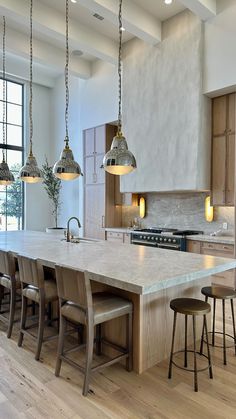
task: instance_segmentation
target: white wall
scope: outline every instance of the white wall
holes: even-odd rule
[[[52,88],[51,109],[52,138],[51,153],[51,164],[53,164],[57,161],[64,146],[65,130],[64,111],[65,113],[65,94],[64,77],[59,77],[56,81],[53,90]],[[69,130],[70,146],[73,151],[75,160],[82,166],[83,160],[83,154],[81,136],[80,113],[80,82],[78,78],[70,76],[70,93],[69,116]],[[62,181],[61,202],[62,202],[61,211],[59,218],[59,227],[65,227],[68,219],[72,216],[76,216],[82,221],[82,207],[83,180],[81,176],[75,180],[70,182]]]
[[[110,64],[100,61],[96,61],[93,65],[91,78],[85,81],[81,82],[81,128],[85,129],[116,121],[118,112],[118,85],[117,68]]]
[[[218,0],[218,15],[206,23],[205,24],[205,49],[204,72],[204,81],[203,92],[213,96],[222,94],[225,92],[231,92],[236,90],[236,23],[236,4],[235,0]]]
[[[34,84],[33,89],[33,126],[34,130],[33,137],[33,151],[39,166],[41,167],[45,160],[45,155],[47,155],[49,160],[51,157],[51,89],[49,88]],[[28,230],[32,230],[45,231],[45,227],[52,226],[52,219],[50,211],[49,201],[41,183],[37,184],[25,184],[25,228]],[[25,120],[26,148],[25,153],[28,154],[29,127],[28,108],[28,86],[26,86],[25,105]]]

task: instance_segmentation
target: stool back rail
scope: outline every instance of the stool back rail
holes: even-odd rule
[[[58,291],[60,312],[60,327],[58,349],[57,359],[55,371],[55,375],[59,377],[62,360],[77,368],[84,373],[83,395],[87,396],[89,389],[89,385],[91,373],[120,361],[126,358],[126,368],[129,372],[132,368],[132,319],[133,307],[131,302],[120,297],[114,295],[101,292],[96,294],[92,294],[90,276],[89,272],[75,270],[60,266],[56,266],[56,275]],[[126,316],[126,348],[121,347],[102,338],[101,329],[101,324],[108,321],[122,316]],[[64,350],[64,339],[67,321],[69,321],[86,326],[86,345],[79,345],[67,351]],[[96,354],[101,355],[101,344],[109,345],[114,349],[120,353],[120,354],[106,362],[100,363],[98,366],[92,367],[94,340],[96,343]],[[86,346],[86,357],[85,368],[76,363],[67,356],[70,352],[84,347]],[[96,325],[96,339],[94,336],[94,328]]]
[[[36,259],[30,258],[20,255],[18,255],[18,260],[22,293],[22,302],[21,317],[20,332],[18,342],[18,346],[21,347],[23,342],[24,335],[26,335],[37,340],[37,345],[35,359],[39,360],[43,342],[52,339],[57,338],[58,334],[56,334],[44,338],[44,332],[46,309],[46,305],[58,300],[57,289],[55,281],[49,279],[45,281],[43,267]],[[39,305],[39,316],[38,323],[30,326],[26,328],[27,314],[27,300],[30,300]],[[28,331],[38,325],[38,333],[37,337]],[[50,322],[56,321],[58,319],[51,319]]]
[[[198,389],[198,372],[209,370],[209,376],[212,380],[213,376],[211,358],[208,339],[207,322],[206,316],[211,310],[211,306],[206,302],[200,300],[189,298],[178,298],[170,301],[170,307],[174,312],[172,339],[169,367],[168,378],[171,379],[172,375],[172,365],[174,365],[180,369],[194,373],[194,389],[197,393]],[[174,352],[175,335],[177,318],[177,313],[185,315],[185,346],[184,350]],[[207,355],[197,352],[196,345],[196,317],[201,315],[203,316],[203,330],[205,331],[207,338],[206,337],[207,349]],[[187,347],[188,344],[187,339],[187,334],[188,316],[192,316],[193,332],[193,350],[189,350]],[[197,354],[204,356],[208,361],[208,366],[204,368],[200,369],[197,368]],[[181,366],[173,360],[174,356],[179,353],[184,353],[184,367]],[[194,353],[194,369],[188,368],[188,353]]]
[[[12,253],[1,249],[0,252],[0,320],[8,325],[7,333],[7,337],[10,338],[12,333],[13,325],[15,318],[15,310],[17,299],[16,300],[17,294],[17,288],[19,292],[19,276],[16,270],[16,264],[15,259]],[[1,310],[2,302],[4,298],[6,288],[10,293],[9,309]],[[9,312],[9,318],[4,315]]]
[[[208,332],[212,337],[210,345],[215,347],[219,347],[223,349],[223,361],[224,365],[227,365],[227,361],[226,350],[228,348],[235,347],[235,356],[236,354],[236,330],[235,325],[234,306],[233,301],[236,297],[236,293],[233,289],[228,287],[212,286],[202,287],[201,293],[205,296],[205,301],[207,302],[209,297],[213,299],[213,314],[212,331]],[[227,333],[225,329],[225,301],[230,299],[232,318],[232,322],[233,336]],[[215,331],[215,320],[216,304],[216,300],[222,300],[222,319],[223,323],[222,332],[218,331]],[[223,335],[223,345],[215,345],[215,335]],[[201,346],[200,350],[201,354],[203,350],[203,343],[206,342],[206,336],[202,328]],[[233,345],[226,345],[226,336],[230,338],[234,341]]]

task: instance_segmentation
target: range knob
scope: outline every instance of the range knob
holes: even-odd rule
[[[150,236],[147,236],[147,240],[150,240]]]
[[[151,237],[151,240],[154,241],[156,239],[153,237]]]
[[[138,237],[141,239],[144,237],[141,235]]]
[[[158,241],[158,237],[156,237],[155,240]]]
[[[146,236],[143,236],[143,239],[146,239]]]
[[[168,239],[164,238],[164,242],[167,242],[167,240]]]
[[[176,239],[173,239],[173,243],[176,243]]]
[[[169,237],[168,242],[171,242],[171,239]]]
[[[160,238],[160,241],[163,241],[163,238]]]

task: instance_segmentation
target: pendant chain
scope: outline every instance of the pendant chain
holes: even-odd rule
[[[69,102],[69,80],[68,82],[69,76],[69,0],[66,0],[66,55],[65,74],[65,88],[66,98],[65,117],[66,139],[65,137],[66,146],[68,146],[69,137],[68,134],[68,122]]]
[[[30,156],[32,156],[33,135],[33,117],[32,113],[33,101],[33,85],[32,87],[33,81],[33,0],[30,0],[30,94],[29,109],[30,129]]]
[[[3,45],[2,43],[3,49],[3,126],[2,124],[3,143],[5,146],[6,142],[6,50],[5,46],[6,30],[6,23],[5,16],[3,16]],[[3,162],[5,162],[5,151],[3,148],[2,152],[3,158]]]
[[[122,116],[121,112],[122,112],[121,108],[122,104],[122,29],[123,31],[122,24],[122,0],[120,0],[119,5],[119,13],[118,17],[119,25],[119,46],[118,65],[118,73],[119,93],[119,101],[118,120],[118,133],[121,134],[122,126]]]

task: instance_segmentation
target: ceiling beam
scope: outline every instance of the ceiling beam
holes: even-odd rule
[[[117,59],[117,43],[105,36],[81,24],[70,18],[69,38],[70,48],[74,50],[80,50],[95,57],[116,65]],[[33,20],[35,38],[37,37],[37,33],[48,37],[48,41],[52,40],[61,43],[65,44],[65,15],[39,1],[34,3]],[[22,25],[24,29],[29,27],[29,2],[26,0],[0,0],[0,14],[10,18],[19,25],[19,30]]]
[[[123,25],[128,32],[148,43],[154,45],[161,41],[161,22],[155,17],[150,13],[145,10],[139,6],[131,0],[127,0],[123,5],[123,9],[122,13],[123,17]],[[87,8],[91,11],[99,14],[112,23],[118,27],[118,0],[76,0],[79,4]]]
[[[48,68],[49,72],[54,72],[59,75],[64,73],[65,59],[65,52],[61,49],[53,46],[44,42],[34,39],[33,46],[34,63],[43,66],[44,68]],[[6,48],[7,52],[16,57],[29,60],[29,38],[27,34],[24,34],[14,30],[7,27],[6,38]],[[84,79],[88,79],[91,75],[91,64],[87,61],[80,58],[72,55],[70,61],[70,73],[76,76]],[[2,25],[0,25],[0,31],[3,31]]]
[[[180,0],[183,5],[201,18],[201,20],[205,21],[215,16],[216,16],[217,11],[216,4],[216,0]]]

